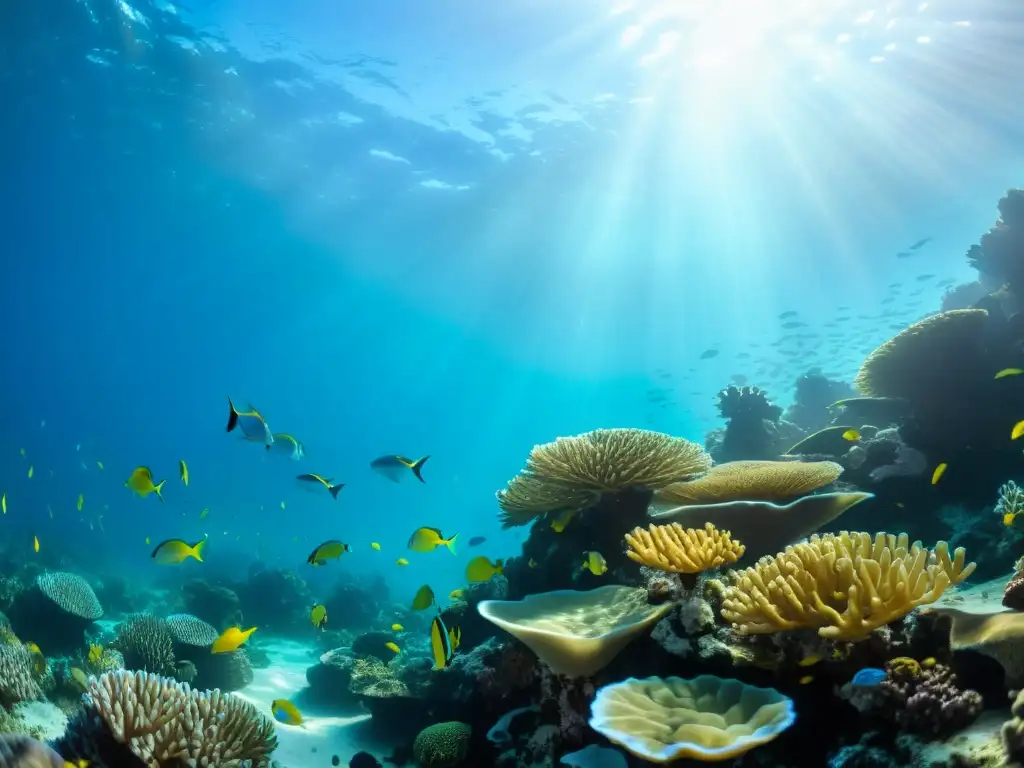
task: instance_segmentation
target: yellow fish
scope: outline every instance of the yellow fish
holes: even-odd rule
[[[184,460],[179,460],[179,472],[180,478],[184,485],[187,487],[189,483],[189,473],[187,465]]]
[[[1005,527],[1010,527],[1014,524],[1015,517],[1020,513],[1008,512],[1003,515],[1003,523]]]
[[[178,564],[191,557],[203,563],[202,552],[208,538],[203,539],[191,545],[181,539],[169,539],[158,544],[150,556],[159,564]]]
[[[211,653],[224,653],[236,650],[244,644],[257,629],[257,627],[252,627],[244,631],[236,626],[227,629],[212,643]]]
[[[391,625],[391,629],[396,632],[400,632],[404,630],[404,626],[399,623],[395,623]]]
[[[449,630],[449,639],[453,652],[458,649],[461,643],[461,627],[457,627]]]
[[[403,558],[398,558],[395,562],[396,565],[401,566],[405,566],[409,565],[409,561],[407,559]]]
[[[204,508],[201,512],[199,516],[200,520],[204,519],[209,513],[210,509],[208,508]]]
[[[465,576],[468,581],[472,583],[477,582],[485,582],[495,575],[503,574],[503,560],[497,560],[492,563],[486,556],[478,556],[469,561],[465,570]]]
[[[452,600],[458,599],[462,599],[464,595],[464,589],[459,588],[452,590],[449,594],[449,599]]]
[[[584,561],[580,569],[589,570],[594,576],[600,576],[607,572],[608,568],[606,560],[599,552],[593,551],[588,551],[584,553]]]
[[[423,553],[430,552],[440,546],[446,546],[452,554],[457,554],[454,545],[459,534],[452,535],[449,539],[445,539],[439,529],[428,527],[422,527],[415,530],[408,541],[408,548],[416,552]]]
[[[80,493],[77,502],[77,511],[81,512],[83,508],[84,504],[84,494]]]
[[[566,510],[557,516],[551,523],[551,528],[557,533],[561,533],[577,513],[576,510]]]
[[[320,566],[325,565],[328,560],[336,559],[340,558],[343,554],[351,551],[350,546],[337,540],[329,540],[316,547],[312,552],[307,559],[307,563],[316,566]]]
[[[1016,423],[1013,428],[1011,432],[1011,439],[1014,440],[1019,439],[1024,433],[1024,420],[1023,420]]]
[[[105,469],[103,462],[99,461],[96,462],[98,469],[103,470]]]
[[[163,504],[162,492],[162,488],[166,480],[162,480],[159,484],[154,485],[151,471],[148,467],[142,466],[138,466],[132,473],[124,485],[129,488],[141,497],[145,498],[152,493],[155,493]]]
[[[815,678],[811,675],[805,675],[798,680],[799,684],[804,685],[811,683]]]
[[[294,704],[287,700],[281,699],[271,701],[271,711],[275,720],[281,723],[289,725],[299,726],[303,726],[303,719],[301,714]]]
[[[855,442],[861,439],[861,435],[859,431],[855,429],[850,429],[842,432],[842,438],[850,442]]]
[[[431,656],[434,663],[433,670],[439,670],[445,668],[450,664],[454,654],[450,635],[440,615],[436,615],[432,621],[430,631]]]
[[[89,646],[88,661],[93,665],[97,664],[101,661],[103,653],[103,646],[101,645],[92,644]]]
[[[396,643],[392,642],[388,642],[384,645],[396,654],[400,653],[400,647]]]
[[[802,667],[807,667],[812,666],[822,661],[821,657],[817,655],[812,655],[801,659],[797,664]]]
[[[417,611],[424,610],[435,604],[435,596],[432,589],[429,585],[423,585],[417,592],[414,597],[412,604],[412,610]]]
[[[27,476],[30,480],[33,477],[34,473],[34,468],[31,464],[29,468],[28,469]]]
[[[379,551],[381,550],[381,546],[379,543],[375,542],[371,542],[371,548],[375,550],[375,551]]]
[[[1002,378],[1024,374],[1024,369],[1016,368],[1005,368],[996,373],[994,377],[997,380]]]
[[[942,462],[936,466],[933,472],[931,480],[931,485],[936,485],[940,481],[946,470],[949,464]]]
[[[1,498],[0,496],[0,508],[2,508],[2,512],[5,516],[7,513],[7,496],[4,492]]]
[[[310,620],[313,626],[317,629],[323,629],[323,628],[327,621],[327,612],[325,606],[321,604],[313,605],[310,616]]]
[[[36,675],[41,675],[45,674],[47,665],[46,659],[38,645],[30,641],[25,643],[25,647],[29,651],[31,658],[33,670]]]
[[[34,552],[38,553],[40,550],[40,544],[37,536],[33,536],[33,546]]]
[[[937,660],[933,657],[928,657],[920,662],[923,668],[932,668],[937,664]]]
[[[70,667],[69,671],[73,684],[83,692],[88,691],[88,677],[79,667]]]
[[[263,418],[250,403],[248,411],[242,412],[238,411],[229,397],[229,405],[230,411],[226,431],[231,433],[236,427],[240,428],[246,440],[263,443],[269,451],[274,441],[273,434]]]

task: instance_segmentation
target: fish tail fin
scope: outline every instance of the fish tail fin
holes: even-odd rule
[[[208,539],[205,537],[193,545],[190,554],[198,561],[203,563],[202,553]]]
[[[229,396],[229,407],[230,411],[226,431],[229,432],[233,431],[236,427],[238,423],[238,414]]]
[[[426,483],[421,474],[421,471],[423,466],[431,456],[430,455],[426,455],[413,463],[410,468],[420,482]]]
[[[164,503],[164,500],[162,496],[162,488],[167,480],[163,480],[154,487],[155,492],[161,502]]]
[[[453,555],[458,555],[455,547],[455,542],[459,534],[457,533],[444,542],[446,546]]]
[[[339,493],[344,487],[346,483],[340,483],[336,485],[329,486],[329,490],[333,498],[337,499]]]

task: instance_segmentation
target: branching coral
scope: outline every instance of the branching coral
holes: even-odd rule
[[[56,747],[65,758],[93,760],[98,764],[130,765],[135,758],[150,768],[179,764],[219,766],[223,768],[240,768],[249,760],[254,767],[265,768],[270,765],[270,756],[277,744],[273,724],[248,702],[217,690],[198,692],[173,680],[149,673],[118,671],[89,680],[85,710],[72,723]]]
[[[831,639],[861,640],[875,629],[903,617],[913,608],[936,601],[951,584],[959,584],[974,571],[975,563],[965,564],[965,551],[958,547],[951,560],[946,542],[938,542],[933,553],[917,542],[910,543],[906,534],[896,536],[879,533],[873,539],[868,533],[813,534],[808,541],[788,547],[776,557],[764,557],[753,567],[731,574],[732,584],[726,590],[721,613],[740,633],[761,634],[804,628],[817,628],[820,636]]]
[[[664,571],[676,573],[694,574],[736,562],[743,555],[745,548],[741,543],[732,540],[728,531],[719,531],[710,522],[701,530],[685,529],[677,523],[666,525],[650,525],[647,531],[639,527],[625,535],[628,557],[638,563]]]
[[[735,420],[766,421],[777,422],[782,414],[782,409],[772,404],[764,391],[755,386],[738,387],[734,385],[730,385],[717,394],[717,407],[722,418],[730,421]]]

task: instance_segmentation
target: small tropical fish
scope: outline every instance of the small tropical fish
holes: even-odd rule
[[[40,544],[37,536],[33,536],[33,548],[35,553],[38,553],[40,550]]]
[[[72,761],[64,761],[64,768],[87,768],[91,765],[91,761],[83,758]]]
[[[309,473],[296,476],[300,486],[308,490],[319,491],[326,489],[334,499],[337,499],[338,494],[343,488],[345,484],[341,483],[335,485],[331,485],[332,479],[323,477],[313,473]]]
[[[80,493],[78,497],[77,504],[77,511],[81,512],[83,508],[84,504],[84,494]]]
[[[804,685],[811,683],[815,678],[811,675],[805,675],[798,680],[799,684]]]
[[[226,431],[231,433],[236,427],[240,428],[245,439],[254,442],[263,443],[269,450],[274,441],[273,434],[263,418],[250,403],[248,411],[242,412],[238,411],[229,397],[229,405],[230,411]]]
[[[41,675],[45,674],[47,665],[46,659],[38,645],[30,641],[25,643],[25,647],[29,651],[32,663],[33,671],[36,675]]]
[[[920,663],[923,668],[932,668],[937,664],[937,660],[933,657],[928,657],[923,660]]]
[[[396,654],[400,653],[400,647],[394,642],[388,641],[385,646]]]
[[[34,468],[31,464],[29,468],[28,469],[27,476],[30,480],[33,477],[34,473]]]
[[[399,455],[388,455],[373,460],[370,464],[371,469],[386,477],[394,482],[400,482],[408,470],[422,483],[426,483],[421,474],[422,467],[431,455],[427,455],[414,461]]]
[[[822,657],[818,655],[812,655],[801,659],[797,664],[802,667],[807,667],[812,666],[822,661]]]
[[[391,625],[391,629],[396,632],[400,632],[404,630],[404,626],[399,623],[395,623]]]
[[[184,485],[187,487],[189,483],[189,473],[187,465],[185,460],[179,460],[179,472],[180,478]]]
[[[201,512],[199,516],[200,521],[201,520],[203,519],[209,514],[210,510],[209,508],[204,508]]]
[[[842,432],[842,438],[850,442],[855,442],[861,439],[861,435],[859,431],[855,429],[850,429]]]
[[[70,667],[69,672],[73,684],[83,692],[88,691],[88,677],[79,667]]]
[[[26,457],[26,449],[22,448],[20,450],[20,454],[22,457]]]
[[[98,468],[98,469],[102,470],[106,469],[102,461],[97,461],[96,464]]]
[[[566,527],[577,513],[576,510],[565,510],[552,520],[551,527],[556,533],[562,533]]]
[[[162,492],[162,488],[167,480],[163,480],[158,484],[154,484],[151,470],[147,467],[143,466],[138,466],[131,474],[125,482],[125,486],[131,489],[139,496],[144,498],[153,493],[155,493],[163,504]]]
[[[299,726],[303,725],[303,718],[299,711],[290,701],[282,699],[276,699],[271,702],[271,711],[275,720],[284,724]]]
[[[327,623],[327,612],[325,606],[321,604],[317,604],[311,609],[310,620],[313,626],[317,629],[323,629],[325,624]]]
[[[528,567],[531,568],[537,568],[538,566],[537,562],[532,558],[528,561]]]
[[[285,456],[290,460],[297,461],[305,457],[305,453],[303,444],[291,435],[286,433],[277,433],[273,435],[273,444],[269,447],[272,452]]]
[[[454,653],[449,633],[440,615],[436,615],[432,621],[430,631],[431,656],[434,663],[433,670],[439,670],[445,668],[450,664]]]
[[[284,510],[286,509],[286,505],[285,501],[281,501],[280,503],[280,507],[283,511]]]
[[[493,562],[484,556],[479,556],[469,561],[465,570],[465,577],[470,583],[486,582],[495,575],[503,574],[503,560],[500,559]]]
[[[600,576],[607,572],[608,568],[606,560],[601,553],[594,551],[588,551],[584,553],[584,560],[581,569],[589,570],[594,576]]]
[[[449,600],[462,599],[464,596],[464,589],[459,588],[452,590],[449,594]]]
[[[1015,518],[1019,513],[1012,512],[1008,512],[1004,514],[1002,519],[1004,526],[1008,527],[1012,527],[1014,523]]]
[[[381,551],[381,546],[379,543],[375,542],[371,542],[371,548],[375,550],[376,551]]]
[[[150,556],[159,564],[178,564],[191,557],[203,563],[202,553],[208,539],[204,538],[192,545],[181,539],[168,539],[158,544]]]
[[[478,546],[486,542],[486,538],[482,536],[475,536],[470,539],[467,546],[473,547]]]
[[[103,652],[103,645],[91,644],[89,645],[88,660],[90,664],[97,664],[102,660]]]
[[[316,566],[324,565],[327,561],[340,558],[344,553],[352,551],[350,546],[338,540],[328,540],[317,546],[312,552],[307,559],[307,563]]]
[[[1024,433],[1024,419],[1015,424],[1011,432],[1011,439],[1014,440],[1019,439]]]
[[[852,685],[858,687],[872,687],[876,686],[886,679],[886,672],[884,669],[867,667],[859,670],[854,676],[851,681]]]
[[[422,527],[415,530],[408,541],[408,548],[414,551],[422,553],[431,552],[439,546],[446,546],[453,555],[457,553],[454,545],[458,536],[457,532],[448,539],[444,539],[440,530],[435,528],[427,527]]]
[[[426,609],[435,604],[435,596],[433,591],[429,585],[424,585],[419,588],[414,597],[412,604],[412,610],[417,611]]]
[[[1018,368],[1005,368],[996,373],[994,377],[996,380],[1008,377],[1024,374],[1024,369]]]
[[[230,652],[236,650],[240,647],[248,640],[252,633],[256,631],[257,627],[252,627],[244,631],[236,626],[227,629],[212,643],[211,653],[221,653]]]
[[[933,472],[931,480],[931,485],[936,485],[940,481],[946,470],[948,466],[947,462],[942,462],[936,466]]]
[[[461,627],[457,627],[449,630],[449,638],[453,652],[458,649],[461,643]]]
[[[0,496],[0,509],[2,509],[2,512],[5,516],[7,513],[7,496],[4,492],[1,498]]]
[[[398,558],[395,562],[396,565],[401,566],[407,566],[409,565],[409,561],[407,559],[403,558]]]

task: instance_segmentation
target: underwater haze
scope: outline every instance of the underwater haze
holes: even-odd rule
[[[325,0],[7,0],[0,8],[0,230],[3,240],[0,418],[0,547],[8,560],[174,593],[189,579],[232,585],[265,568],[292,571],[307,583],[310,604],[324,602],[338,578],[385,585],[392,598],[405,602],[426,582],[440,598],[464,584],[468,559],[521,556],[529,527],[503,529],[496,497],[536,445],[601,428],[638,427],[699,442],[724,423],[716,396],[728,384],[759,386],[782,408],[793,404],[795,382],[809,372],[850,383],[868,354],[902,329],[943,308],[947,293],[978,278],[965,254],[997,217],[995,202],[1024,179],[1024,5],[1015,0],[568,0],[329,2]],[[230,398],[240,413],[254,407],[270,429],[301,441],[299,460],[228,429]],[[171,538],[192,544],[207,538],[202,560],[158,565],[153,548]],[[410,552],[410,536],[424,526],[457,538],[453,551]],[[370,462],[395,455],[424,462],[421,483],[408,467],[389,476]],[[351,550],[318,568],[306,563],[318,544],[339,539]],[[149,467],[163,497],[127,485],[138,467]],[[345,485],[336,496],[299,478],[305,472]]]

